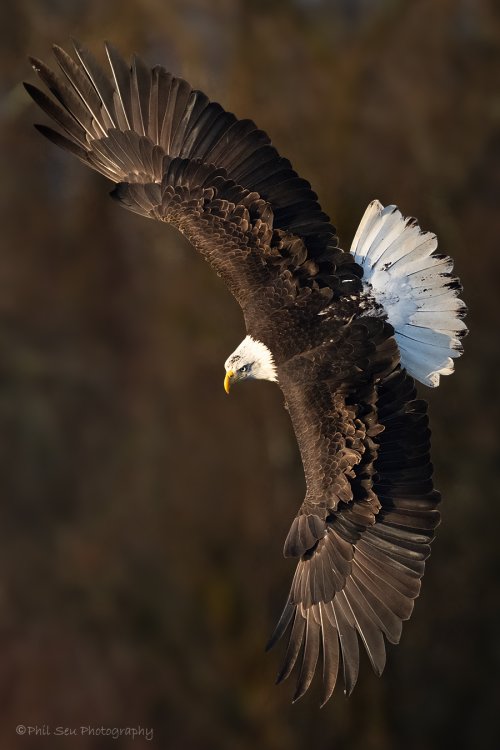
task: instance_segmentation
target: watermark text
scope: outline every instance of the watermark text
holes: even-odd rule
[[[53,726],[48,724],[32,725],[19,724],[16,728],[16,734],[34,737],[41,736],[45,737],[49,736],[56,737],[86,736],[93,737],[108,737],[114,740],[124,737],[129,737],[133,739],[143,738],[148,741],[152,741],[154,736],[154,732],[153,728],[140,726],[132,727],[115,727],[100,725],[82,725],[77,727],[67,726]]]

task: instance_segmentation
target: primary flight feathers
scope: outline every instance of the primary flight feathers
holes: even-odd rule
[[[60,129],[37,126],[44,135],[117,184],[112,195],[129,210],[176,226],[220,275],[242,307],[248,335],[226,362],[226,390],[235,381],[253,377],[277,380],[283,392],[300,448],[307,485],[306,496],[285,540],[284,554],[299,559],[287,602],[269,645],[291,630],[279,681],[289,676],[301,654],[295,700],[308,689],[322,652],[325,702],[331,696],[341,667],[347,694],[354,688],[359,671],[359,636],[378,675],[385,665],[385,639],[398,643],[403,621],[411,615],[437,523],[439,495],[433,488],[426,403],[417,399],[411,374],[428,385],[438,385],[440,376],[451,372],[465,329],[458,281],[451,276],[451,259],[436,254],[436,239],[402,218],[397,208],[370,204],[349,253],[339,249],[334,229],[307,181],[300,178],[270,143],[269,137],[249,120],[240,120],[161,67],[149,69],[136,57],[130,66],[107,44],[110,77],[84,48],[75,44],[76,59],[54,46],[60,72],[56,75],[41,61],[31,60],[34,68],[52,95],[52,99],[28,83],[27,91]]]

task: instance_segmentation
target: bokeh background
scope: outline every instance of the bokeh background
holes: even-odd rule
[[[499,461],[500,7],[492,0],[253,0],[108,0],[13,0],[2,4],[0,59],[1,94],[0,271],[0,747],[8,749],[151,747],[186,750],[341,748],[356,750],[498,747],[500,639]],[[279,389],[267,383],[244,384],[227,398],[222,389],[223,362],[244,335],[240,311],[217,277],[171,229],[129,214],[106,197],[111,185],[38,136],[31,122],[46,121],[21,89],[20,80],[35,80],[26,55],[50,58],[50,42],[68,46],[71,36],[81,39],[103,62],[102,41],[110,38],[127,56],[137,51],[151,64],[162,63],[242,117],[252,117],[315,188],[347,248],[368,201],[394,202],[439,236],[441,250],[453,256],[465,287],[471,332],[455,375],[429,393],[436,483],[443,492],[443,520],[415,611],[379,680],[364,657],[358,687],[347,701],[340,688],[320,712],[320,679],[302,701],[291,707],[292,683],[274,687],[280,653],[262,651],[288,592],[294,564],[281,558],[282,542],[305,490],[299,458]],[[153,727],[154,741],[15,736],[17,725]]]

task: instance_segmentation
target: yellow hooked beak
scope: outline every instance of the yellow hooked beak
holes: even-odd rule
[[[226,373],[224,381],[224,388],[226,393],[229,394],[230,391],[231,381],[235,373],[231,370],[230,370],[226,372]]]

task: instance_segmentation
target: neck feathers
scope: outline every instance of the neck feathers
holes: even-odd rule
[[[253,356],[255,364],[254,369],[254,377],[268,380],[272,382],[277,382],[277,371],[273,355],[267,346],[261,342],[248,335],[242,343],[248,346],[250,355]]]

